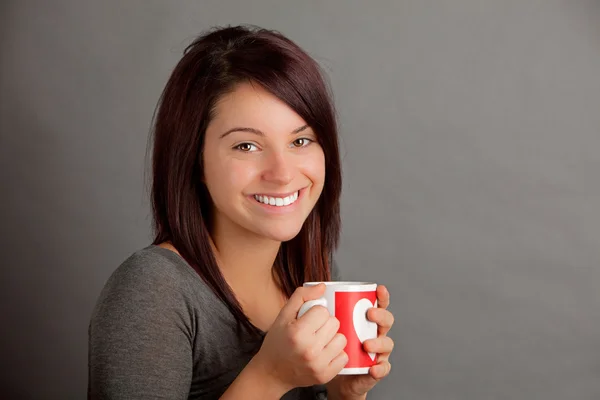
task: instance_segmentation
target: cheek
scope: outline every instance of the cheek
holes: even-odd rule
[[[223,170],[218,162],[218,158],[209,156],[205,156],[203,159],[203,180],[206,185],[211,193],[211,197],[215,197],[212,192],[220,186],[216,183],[222,180],[221,174]]]
[[[324,182],[325,178],[325,160],[323,151],[319,148],[318,151],[313,152],[309,156],[305,158],[301,165],[301,167],[304,173],[312,182],[316,186],[322,186]]]
[[[249,194],[244,192],[257,175],[257,169],[250,163],[244,162],[234,159],[228,160],[215,160],[210,164],[207,162],[213,160],[207,160],[206,169],[206,179],[212,198],[216,200],[226,201],[238,195]]]
[[[225,165],[226,174],[223,178],[227,180],[228,185],[234,190],[238,192],[244,192],[256,178],[259,174],[258,168],[256,167],[254,163],[248,162],[244,162],[234,159]]]

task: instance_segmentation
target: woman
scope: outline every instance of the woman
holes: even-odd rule
[[[379,353],[379,363],[371,368],[369,375],[335,377],[347,362],[344,336],[336,333],[340,323],[321,307],[315,307],[297,320],[295,316],[304,301],[322,296],[325,285],[302,289],[303,282],[340,279],[330,257],[338,243],[341,176],[334,110],[317,64],[293,42],[278,33],[257,28],[233,27],[215,30],[193,41],[173,72],[161,96],[154,128],[152,201],[155,235],[152,245],[138,251],[121,264],[105,285],[92,316],[89,331],[89,399],[320,399],[364,399],[367,392],[391,370],[388,358],[394,344],[386,334],[393,323],[393,315],[386,310],[390,297],[384,286],[378,288],[379,308],[370,310],[367,317],[379,325],[380,338],[364,342],[366,351]]]

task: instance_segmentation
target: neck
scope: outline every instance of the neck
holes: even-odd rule
[[[265,290],[271,291],[273,287],[273,265],[282,242],[280,242],[261,237],[249,231],[242,229],[233,229],[225,224],[215,224],[212,234],[214,252],[220,269],[225,279],[236,293],[243,296],[258,293],[265,293]]]

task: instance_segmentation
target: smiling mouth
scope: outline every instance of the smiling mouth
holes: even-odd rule
[[[279,207],[283,207],[288,206],[296,202],[299,196],[299,191],[297,191],[293,194],[285,197],[275,197],[264,195],[253,195],[254,199],[260,203],[273,206]]]

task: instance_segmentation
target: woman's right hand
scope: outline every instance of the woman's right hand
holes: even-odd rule
[[[348,362],[348,357],[344,350],[346,343],[345,335],[337,332],[339,328],[339,321],[334,317],[330,316],[328,310],[321,306],[314,306],[297,320],[296,315],[304,302],[322,297],[325,291],[325,284],[297,288],[279,314],[266,335],[260,350],[253,359],[278,385],[287,391],[293,388],[327,383],[337,375]]]

